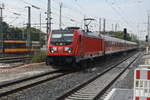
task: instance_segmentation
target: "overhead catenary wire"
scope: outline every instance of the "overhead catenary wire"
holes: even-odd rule
[[[77,14],[74,14],[75,16],[72,15],[69,16],[68,14],[70,13],[67,13],[67,18],[68,17],[73,18],[77,21],[80,22],[81,22],[82,19],[83,21],[83,14],[84,16],[83,12],[81,15],[81,12],[75,9],[73,8],[75,7],[71,7],[66,4],[62,4],[65,5],[63,7],[68,9],[66,10],[70,10],[71,12],[74,11],[74,13],[78,13],[78,15],[79,16],[81,16],[81,19],[79,19],[76,17],[76,18],[74,17],[77,16]],[[59,2],[57,2],[53,0],[55,4],[59,5]],[[65,11],[62,13],[65,13],[66,9]],[[57,9],[56,6],[55,9]],[[52,8],[54,8],[53,6]],[[66,14],[65,15],[66,17]],[[78,21],[78,20],[79,20],[80,21]]]
[[[132,20],[130,16],[130,18],[126,15],[122,9],[122,8],[117,5],[116,5],[115,1],[111,4],[114,5],[116,9],[122,13],[120,14],[127,16],[125,17],[129,20],[130,24],[133,23],[135,24],[136,23],[132,21],[134,20],[132,17]],[[125,16],[121,16],[123,17]],[[117,9],[117,8],[118,8],[119,9]],[[126,18],[124,18],[124,19],[125,19]]]
[[[71,6],[71,7],[68,5],[64,3],[63,2],[63,7],[68,9],[69,10],[75,11],[74,12],[79,14],[83,16],[86,14],[82,14],[84,13],[76,9],[73,9],[75,8]],[[55,4],[59,5],[59,2],[58,2],[54,0],[53,0]]]
[[[79,4],[78,4],[77,0],[76,2],[73,2],[72,6],[73,4],[73,7],[64,3],[64,5],[65,9],[68,9],[66,10],[64,10],[62,15],[62,19],[63,19],[65,18],[66,20],[69,19],[67,20],[74,19],[77,23],[82,21],[83,19],[83,15],[88,15],[84,13],[83,10],[84,8]],[[52,5],[52,9],[55,11],[52,12],[52,16],[56,16],[54,17],[56,18],[58,14],[57,13],[57,12],[59,8],[55,7],[55,5]],[[67,12],[67,11],[71,11],[76,13],[78,13],[74,15],[76,16],[74,16]],[[41,7],[42,10],[42,12],[47,10],[45,10],[46,8],[45,7]],[[27,0],[22,0],[24,1],[28,4],[33,4],[28,2],[27,1]],[[53,0],[55,4],[55,1],[58,5],[58,1],[54,0]],[[23,14],[22,16],[24,16],[24,17],[28,15],[24,14],[26,15]],[[75,7],[80,9],[75,9],[74,5],[75,6],[77,6]],[[79,16],[82,16],[80,18],[76,18]],[[44,19],[44,18],[45,17],[41,18]],[[55,23],[58,24],[58,23],[59,22]]]
[[[82,13],[77,10],[73,8],[74,9],[70,9],[73,7],[69,7],[69,6],[65,4],[65,10],[66,8],[68,9],[63,12],[65,14],[63,15],[62,13],[62,18],[64,19],[65,17],[66,21],[68,18],[68,20],[73,19],[76,21],[77,24],[79,22],[80,23],[83,18],[84,17],[81,17],[81,19],[78,18],[78,16],[83,16],[80,14]],[[16,9],[15,7],[13,8],[9,8],[9,12],[13,12],[12,13],[15,11],[22,14],[21,15],[20,17],[23,17],[27,18],[27,14],[21,12],[24,12],[26,10],[24,8],[18,7],[20,9]],[[78,13],[79,14],[74,14],[77,16],[71,15],[70,15],[67,13],[66,12],[68,10],[76,12],[74,13]],[[26,4],[32,5],[32,3],[30,3],[26,0],[24,0],[20,2],[24,2]],[[45,7],[41,7],[42,12],[43,11],[46,11],[46,8]],[[56,12],[52,12],[52,17],[54,15],[56,17],[55,15],[58,15],[54,13],[56,13]],[[53,10],[55,10],[55,11],[59,8],[56,9],[56,7],[52,6]]]
[[[68,17],[73,18],[77,20],[78,18],[72,15],[68,15],[70,14],[68,12],[67,14],[65,9],[62,16],[64,17]],[[54,14],[58,12],[56,11],[59,11],[59,6],[58,8],[53,6],[52,5],[53,10],[57,10],[55,11],[57,12],[53,13]],[[67,8],[67,10],[73,11],[72,10],[72,9],[62,6],[64,7],[62,8]],[[73,12],[76,13],[77,13],[77,12]],[[78,13],[78,14],[79,14],[80,13]],[[76,15],[76,14],[75,13],[75,15]],[[63,16],[64,15],[66,16]],[[81,15],[80,14],[80,16],[81,16]]]
[[[66,20],[69,19],[70,20],[70,19],[74,19],[76,22],[81,22],[82,19],[75,18],[75,16],[69,16],[68,13],[66,13],[66,10],[63,12],[62,17],[63,19],[65,18]],[[56,10],[52,12],[52,16],[55,16],[56,19],[57,15],[60,15],[57,12],[58,11],[58,8],[57,7],[52,6],[52,8],[53,10]],[[70,10],[70,8],[66,7],[68,9]],[[28,4],[31,4],[31,3],[28,3]],[[43,8],[40,8],[43,9]],[[26,2],[27,3],[27,2]],[[45,8],[44,8],[45,9]],[[56,15],[56,16],[55,15]],[[67,15],[67,16],[66,15]],[[53,19],[52,20],[53,20]],[[56,24],[57,24],[57,23]]]
[[[6,16],[4,20],[7,22],[9,23],[7,24],[11,24],[15,21],[21,18],[25,19],[24,18],[26,19],[26,15],[21,12],[20,12],[16,10],[11,7],[7,7],[10,5],[6,4],[5,7],[5,14],[9,12],[9,14],[7,14],[7,18]],[[15,24],[17,24],[16,21]],[[14,15],[14,19],[13,17]],[[12,17],[9,17],[10,16]],[[10,19],[7,19],[8,18]],[[12,18],[13,18],[13,19],[12,20]]]
[[[115,7],[118,7],[116,6],[111,5],[115,3],[110,3],[112,4],[108,3],[108,0],[105,0],[108,5],[113,9],[111,10],[114,10],[116,14],[120,17],[120,20],[126,24],[126,25],[130,27],[127,28],[131,29],[129,31],[133,29],[134,29],[136,28],[131,25],[132,20],[130,23],[129,25],[129,23],[123,15],[121,10],[121,12],[119,11],[120,9],[119,10]]]
[[[27,19],[27,17],[24,15],[17,12],[12,11],[10,9],[7,8],[4,10],[7,11],[12,14],[12,16],[11,17],[8,17],[10,20],[8,20],[6,19],[7,17],[5,17],[5,21],[8,21],[9,24],[11,24],[14,23],[17,20],[21,18],[24,18]],[[14,16],[13,18],[12,16]],[[10,14],[9,14],[10,15]],[[10,19],[11,18],[11,19]]]

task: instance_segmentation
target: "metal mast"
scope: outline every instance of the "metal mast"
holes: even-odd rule
[[[148,43],[150,40],[150,14],[148,12],[148,24],[147,28],[148,36]]]
[[[101,32],[101,18],[99,18],[99,35]]]
[[[0,4],[0,33],[3,33],[2,26],[3,18],[3,14],[4,4]]]
[[[3,14],[2,15],[3,12],[3,8],[1,4],[0,7],[0,33],[2,33],[2,26]]]
[[[48,36],[51,30],[51,18],[52,20],[51,15],[51,0],[48,0],[48,4],[47,13],[47,35],[48,33],[47,37]]]
[[[32,48],[31,35],[31,7],[30,6],[26,6],[27,9],[28,7],[28,17],[27,30],[27,39],[30,50],[30,53]]]
[[[104,17],[103,28],[103,32],[105,32],[106,23],[106,19]]]
[[[31,7],[30,6],[26,7],[28,8],[28,26],[26,27],[31,28]]]
[[[3,14],[4,4],[1,4],[0,7],[0,32],[1,36],[2,40],[1,38],[2,42],[2,50],[3,48],[2,52],[4,52],[4,38],[3,27],[2,23],[3,25]]]
[[[115,24],[115,32],[117,32],[117,30],[118,24]]]
[[[60,10],[59,23],[59,28],[62,29],[62,7],[63,5],[61,1],[60,6]]]
[[[39,20],[40,24],[40,32],[42,30],[41,25],[41,12],[40,15],[39,19],[40,21]]]

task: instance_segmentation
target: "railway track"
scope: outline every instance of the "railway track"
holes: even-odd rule
[[[11,63],[20,62],[24,62],[26,60],[31,60],[32,57],[28,56],[22,56],[20,57],[8,57],[0,58],[0,63]]]
[[[21,91],[28,88],[33,87],[39,84],[59,78],[72,73],[75,73],[76,71],[73,72],[69,71],[71,72],[66,72],[58,70],[54,70],[56,71],[51,71],[44,73],[43,73],[39,75],[34,76],[19,80],[9,83],[1,85],[0,86],[0,97],[6,96],[10,94],[15,93],[19,91]],[[66,94],[62,96],[59,98],[57,99],[62,100],[64,100],[61,98],[69,98],[67,97],[71,95],[76,92],[74,91],[77,90],[75,91],[79,90],[82,86],[83,87],[88,84],[94,80],[95,80],[99,77],[98,76],[93,79],[90,79],[88,82],[81,85],[78,85],[80,86],[75,88],[77,89],[73,90],[71,91],[73,92],[68,91],[67,96]],[[106,71],[111,70],[111,68],[108,68],[108,69],[102,72],[99,76],[103,75],[103,73],[104,75]],[[114,67],[116,65],[118,65],[116,64],[114,65],[112,66]],[[123,60],[125,61],[126,60],[128,59]],[[123,61],[121,62],[120,63],[124,62]]]
[[[123,74],[134,61],[138,58],[140,54],[135,54],[137,55],[131,56],[129,57],[116,64],[115,64],[110,67],[109,67],[105,70],[94,77],[90,79],[89,80],[84,82],[84,83],[74,87],[73,89],[68,90],[68,92],[67,92],[61,96],[56,99],[57,100],[96,100],[100,97],[108,90],[110,86],[112,86],[115,81]],[[125,67],[121,67],[121,65],[126,65]]]
[[[22,91],[21,90],[29,88],[42,83],[48,81],[53,80],[57,78],[59,78],[66,75],[73,73],[74,72],[71,72],[67,71],[69,72],[64,72],[60,70],[56,70],[54,71],[48,71],[48,72],[37,75],[22,79],[14,81],[15,82],[11,82],[6,84],[0,85],[0,97],[2,97],[10,94],[15,93],[18,91]]]

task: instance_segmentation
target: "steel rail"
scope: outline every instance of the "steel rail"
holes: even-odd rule
[[[131,56],[126,58],[118,63],[113,65],[110,67],[109,67],[94,77],[90,79],[87,81],[86,81],[83,83],[79,85],[74,87],[73,89],[69,90],[64,94],[56,99],[57,100],[66,100],[64,99],[69,100],[73,100],[66,97],[68,97],[74,94],[78,91],[85,87],[89,84],[96,80],[97,79],[104,75],[108,72],[113,69],[117,66],[119,65],[133,56],[134,55]],[[122,75],[123,71],[124,72],[132,63],[133,62],[140,56],[138,56],[134,59],[135,60],[131,62],[128,66],[128,67],[127,67],[113,80],[108,86],[104,88],[105,89],[98,94],[100,95],[98,95],[93,99],[95,100],[101,95],[109,88],[107,87],[110,87],[112,83],[114,83],[117,78]]]
[[[67,71],[69,72],[64,72],[61,70],[57,70],[55,71],[51,71],[37,75],[33,76],[23,79],[22,79],[12,82],[6,84],[0,85],[0,97],[2,97],[10,94],[15,93],[24,89],[26,89],[37,85],[42,83],[56,79],[72,73],[74,72],[71,72]]]
[[[0,63],[9,63],[20,62],[25,60],[29,60],[33,57],[27,56],[23,56],[19,57],[8,57],[0,58]]]

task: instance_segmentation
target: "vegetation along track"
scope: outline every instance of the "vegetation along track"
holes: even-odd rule
[[[0,97],[5,96],[10,94],[15,93],[24,89],[26,89],[42,83],[48,81],[58,78],[59,78],[66,75],[73,73],[74,72],[68,72],[70,71],[65,72],[60,70],[55,70],[57,71],[48,71],[44,73],[43,73],[37,75],[22,79],[16,80],[15,80],[12,82],[7,83],[5,84],[1,84],[0,87]]]
[[[102,72],[98,74],[94,77],[90,79],[89,80],[84,82],[84,83],[74,87],[74,88],[70,90],[58,98],[56,99],[59,100],[96,100],[102,95],[103,95],[108,88],[113,85],[114,82],[125,72],[132,63],[134,63],[134,62],[141,54],[142,53],[138,53],[133,56],[131,56],[121,61],[120,62],[109,67]]]

